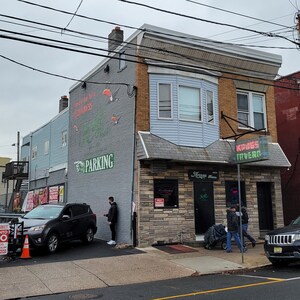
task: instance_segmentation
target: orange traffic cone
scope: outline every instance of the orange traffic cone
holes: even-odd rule
[[[29,250],[29,246],[28,235],[26,235],[23,248],[22,253],[20,257],[20,258],[25,259],[31,258]]]

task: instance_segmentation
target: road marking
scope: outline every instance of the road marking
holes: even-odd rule
[[[272,280],[276,281],[277,280],[282,281],[280,280],[285,280],[287,279],[277,278],[267,277],[263,276],[247,275],[239,275],[237,276],[244,277],[255,278],[268,280]]]
[[[242,285],[229,287],[211,290],[207,290],[196,292],[184,294],[177,295],[164,297],[160,298],[155,298],[152,300],[167,300],[172,299],[189,297],[198,295],[215,293],[220,292],[226,291],[239,289],[252,287],[270,284],[287,281],[284,279],[274,278],[270,278],[270,280],[257,283]]]
[[[289,281],[298,280],[300,279],[300,277],[293,277],[295,278],[291,278],[285,279],[285,281]]]

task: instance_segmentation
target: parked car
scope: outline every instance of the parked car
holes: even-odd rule
[[[290,263],[300,261],[300,216],[293,221],[292,221],[290,225],[268,232],[265,237],[264,249],[267,257],[272,264],[278,266],[282,266],[287,265]]]
[[[85,204],[72,203],[62,204],[47,204],[49,203],[40,205],[33,209],[17,221],[24,222],[23,231],[23,236],[28,235],[29,245],[31,247],[45,247],[50,253],[54,253],[60,244],[68,241],[80,239],[85,243],[89,243],[93,242],[97,227],[96,215],[92,211],[89,205]]]

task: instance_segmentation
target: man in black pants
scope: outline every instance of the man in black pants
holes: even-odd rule
[[[244,248],[245,246],[245,238],[247,238],[251,243],[253,248],[256,244],[256,240],[248,233],[248,224],[249,218],[247,210],[245,207],[242,207],[241,210],[242,222],[242,226],[243,240]],[[238,208],[239,210],[239,207]]]
[[[108,199],[109,202],[111,206],[107,214],[103,215],[106,216],[108,218],[108,222],[110,227],[111,233],[111,240],[106,243],[109,245],[116,245],[116,226],[118,215],[118,210],[116,202],[114,202],[114,197],[110,196]]]

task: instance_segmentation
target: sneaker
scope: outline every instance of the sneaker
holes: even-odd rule
[[[226,253],[232,253],[232,250],[226,250]]]
[[[256,242],[252,242],[252,247],[255,247],[256,246]]]
[[[116,242],[113,240],[109,240],[111,241],[107,242],[108,245],[116,245]]]

